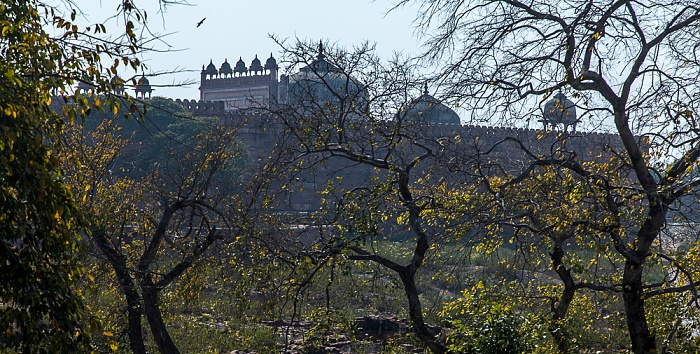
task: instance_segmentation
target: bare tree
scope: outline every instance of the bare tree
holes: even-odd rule
[[[699,280],[686,271],[686,285],[676,286],[667,282],[652,284],[643,275],[651,257],[671,258],[674,249],[665,248],[659,237],[671,216],[683,218],[676,210],[678,204],[696,195],[700,183],[695,172],[700,152],[697,125],[697,80],[700,70],[697,54],[699,43],[700,5],[695,2],[655,1],[572,1],[564,2],[503,0],[499,1],[435,1],[420,1],[424,15],[418,18],[427,34],[427,60],[445,64],[439,78],[446,86],[452,97],[471,109],[474,117],[514,122],[527,126],[542,108],[538,104],[557,91],[566,92],[575,101],[584,129],[598,129],[608,126],[621,139],[622,149],[614,152],[632,172],[633,184],[609,186],[608,200],[599,201],[613,217],[606,229],[614,248],[624,260],[621,283],[616,285],[622,293],[632,351],[642,353],[656,350],[657,341],[649,327],[644,300],[659,293],[694,291]],[[644,217],[632,225],[625,225],[623,209],[642,210]],[[551,161],[550,165],[556,164],[584,177],[588,174],[572,165]],[[620,190],[636,194],[622,198],[615,192]],[[686,268],[678,262],[670,261],[675,267]]]
[[[436,171],[447,165],[436,163],[444,152],[444,141],[459,125],[431,130],[415,108],[418,103],[414,99],[423,87],[423,81],[418,80],[413,68],[397,58],[384,65],[372,52],[372,47],[366,44],[349,51],[335,49],[329,50],[311,43],[300,42],[292,47],[285,47],[286,56],[292,64],[292,70],[299,69],[298,73],[290,76],[288,104],[277,107],[274,113],[285,126],[287,135],[292,137],[284,147],[290,152],[289,164],[298,170],[301,182],[314,181],[324,199],[316,201],[327,213],[315,212],[327,230],[319,240],[302,255],[321,267],[338,257],[359,261],[372,262],[394,272],[400,279],[407,303],[408,314],[414,331],[418,338],[435,353],[445,353],[447,349],[427,323],[419,294],[418,274],[432,248],[448,235],[447,226],[434,227],[435,218],[426,214],[440,209],[439,195],[428,181],[433,171],[438,176],[445,176],[448,171]],[[399,223],[406,232],[407,242],[411,242],[411,252],[402,260],[394,259],[373,246],[373,241],[398,230],[386,225]],[[436,102],[423,102],[429,107]]]
[[[119,135],[122,130],[109,118],[105,118],[95,130],[73,128],[65,140],[70,154],[63,167],[69,172],[67,180],[77,192],[82,221],[91,240],[114,271],[120,291],[125,296],[130,348],[135,353],[146,353],[142,332],[142,316],[146,317],[156,344],[161,352],[175,353],[179,351],[163,320],[160,297],[163,290],[172,286],[191,268],[212,252],[215,244],[230,245],[260,223],[255,214],[262,211],[260,200],[265,192],[263,186],[270,180],[264,167],[244,181],[244,151],[234,139],[236,130],[211,119],[179,116],[169,109],[166,113],[173,121],[169,129],[159,125],[161,138],[150,136],[151,141],[159,141],[161,145],[132,140]],[[147,171],[134,171],[130,164],[134,159],[127,151],[131,144],[130,154],[142,156],[145,149],[150,155],[150,160],[142,164],[151,168]],[[168,109],[151,102],[145,112]]]
[[[91,108],[86,97],[96,92],[105,93],[94,105],[111,108],[120,105],[113,99],[111,78],[123,67],[142,68],[138,55],[148,50],[148,42],[154,38],[148,32],[144,13],[130,0],[122,0],[114,13],[124,21],[107,34],[104,23],[91,23],[86,26],[78,25],[79,7],[72,1],[15,0],[2,2],[0,20],[3,24],[0,39],[0,52],[3,58],[0,78],[1,104],[4,110],[2,125],[3,144],[0,150],[3,180],[0,192],[4,227],[0,233],[0,251],[3,260],[0,271],[3,275],[0,297],[5,314],[0,322],[3,335],[0,347],[23,352],[73,352],[88,344],[90,336],[84,325],[85,313],[80,296],[71,289],[81,273],[80,264],[73,257],[80,244],[77,235],[77,212],[70,192],[61,180],[62,175],[57,157],[61,151],[63,124],[86,116]],[[57,112],[49,106],[59,100],[71,100]],[[72,86],[77,83],[89,87],[81,94]]]

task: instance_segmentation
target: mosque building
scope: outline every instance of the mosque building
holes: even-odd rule
[[[280,75],[276,59],[271,54],[263,66],[257,55],[247,67],[241,56],[233,68],[226,58],[218,70],[212,60],[202,68],[200,75],[200,100],[176,100],[197,115],[213,114],[214,115],[229,114],[241,109],[258,108],[269,109],[275,105],[291,103],[298,107],[311,106],[316,102],[329,102],[346,96],[355,104],[362,102],[365,95],[363,84],[345,74],[341,70],[326,60],[323,44],[319,43],[318,53],[314,60],[291,75]],[[460,125],[460,120],[458,114],[428,93],[427,83],[422,95],[408,103],[406,114],[410,119],[432,124]]]
[[[319,102],[332,102],[346,99],[356,105],[369,101],[364,85],[327,61],[320,43],[316,58],[290,75],[281,74],[275,58],[271,54],[263,66],[257,54],[248,66],[240,56],[233,68],[226,58],[217,69],[212,60],[201,71],[199,100],[175,100],[196,116],[217,116],[227,121],[239,119],[242,123],[237,128],[238,139],[246,145],[253,160],[265,161],[277,140],[285,130],[283,125],[264,112],[281,107],[301,107],[297,114],[304,115],[304,107],[319,107]],[[543,106],[541,121],[544,125],[544,130],[483,126],[463,125],[457,113],[430,94],[426,83],[420,96],[408,102],[389,124],[402,124],[429,142],[437,144],[446,139],[462,141],[453,153],[453,160],[468,159],[478,154],[481,147],[490,146],[490,156],[521,168],[520,162],[528,159],[521,150],[511,144],[500,143],[508,139],[520,141],[533,152],[548,153],[560,138],[560,132],[567,134],[567,147],[585,159],[588,153],[595,150],[594,146],[616,146],[620,144],[615,134],[587,133],[576,132],[577,117],[575,104],[566,98],[563,93],[557,93]],[[327,187],[329,181],[341,177],[346,186],[363,185],[375,174],[370,166],[351,166],[341,158],[333,158],[312,173],[304,173],[294,180],[296,192],[283,192],[279,195],[281,208],[288,211],[305,212],[314,210],[320,207],[318,193]],[[146,77],[142,76],[135,87],[138,97],[146,98],[153,92]],[[407,149],[405,155],[414,153]]]
[[[288,78],[285,74],[278,76],[279,67],[272,53],[263,66],[257,55],[247,67],[241,56],[232,69],[226,58],[218,70],[211,60],[206,67],[202,66],[200,81],[200,102],[223,102],[224,111],[231,111],[243,108],[262,107],[269,107],[270,105],[286,101]]]

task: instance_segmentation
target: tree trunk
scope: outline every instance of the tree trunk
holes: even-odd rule
[[[125,295],[127,302],[128,326],[128,331],[130,347],[133,353],[138,354],[147,354],[143,338],[142,329],[142,315],[141,300],[139,295],[133,278],[129,273],[124,257],[112,248],[108,239],[103,233],[98,231],[92,233],[94,242],[103,253],[113,268],[118,279],[121,291]]]
[[[404,286],[409,305],[409,315],[415,331],[420,340],[427,344],[427,345],[432,352],[436,354],[441,354],[446,353],[447,350],[445,346],[437,341],[434,334],[430,331],[424,321],[422,313],[422,309],[415,281],[415,273],[407,270],[399,273]]]
[[[128,326],[128,331],[131,351],[136,354],[146,354],[146,352],[142,332],[142,322],[141,317],[142,315],[141,300],[135,286],[133,280],[129,274],[121,275],[119,271],[115,267],[115,271],[120,282],[120,286],[127,300]]]
[[[650,333],[647,322],[645,312],[642,283],[642,264],[636,264],[627,259],[623,276],[623,298],[625,307],[626,317],[633,353],[637,354],[650,353],[656,350],[656,341],[654,336]]]
[[[554,249],[550,256],[553,268],[563,282],[564,288],[558,302],[552,305],[552,321],[548,328],[554,339],[560,353],[571,353],[570,340],[570,336],[562,324],[563,321],[566,317],[569,308],[575,294],[575,283],[570,271],[565,266],[563,263],[564,250],[563,252],[563,238],[556,238],[554,244]]]
[[[158,305],[158,290],[148,278],[146,278],[141,281],[141,289],[144,302],[144,311],[156,343],[160,352],[166,354],[179,354],[180,352],[170,336],[168,332]]]
[[[625,266],[623,274],[622,289],[626,317],[633,353],[638,354],[656,352],[656,339],[651,333],[647,322],[644,303],[643,274],[644,264],[652,244],[657,237],[666,220],[666,214],[668,202],[656,197],[650,199],[650,207],[648,217],[638,232],[635,242],[636,250],[630,253],[626,258]]]

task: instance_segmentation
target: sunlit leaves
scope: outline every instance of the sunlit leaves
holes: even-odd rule
[[[55,71],[64,49],[44,32],[42,19],[34,1],[17,1],[0,5],[0,26],[3,32],[0,41],[0,108],[0,181],[0,219],[3,226],[0,230],[0,249],[2,253],[0,300],[4,305],[4,315],[0,317],[0,330],[6,338],[1,346],[17,346],[21,352],[74,352],[91,337],[81,326],[82,312],[79,296],[70,289],[82,272],[73,258],[78,246],[76,212],[70,193],[61,182],[56,152],[60,149],[59,144],[63,120],[47,106],[52,102],[51,95],[66,86],[66,82],[46,74]]]
[[[494,288],[487,290],[483,282],[479,282],[474,287],[464,290],[461,297],[454,301],[446,303],[439,314],[441,319],[448,322],[453,329],[448,335],[446,341],[450,351],[458,353],[530,353],[533,349],[533,343],[529,343],[527,329],[532,330],[532,325],[528,324],[527,316],[517,314],[513,302],[500,301],[496,298],[491,298],[489,292],[494,292]]]

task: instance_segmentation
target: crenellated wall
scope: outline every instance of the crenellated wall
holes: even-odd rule
[[[191,99],[193,100],[183,99],[185,100],[177,99],[176,98],[175,102],[181,105],[195,116],[202,115],[206,115],[219,116],[225,114],[225,103],[221,101],[206,101]]]
[[[200,89],[205,89],[227,87],[246,87],[252,85],[266,85],[277,84],[277,78],[269,74],[263,75],[255,75],[231,77],[222,77],[206,78],[202,80]]]
[[[591,161],[606,157],[610,150],[624,151],[618,136],[614,134],[591,132],[567,133],[563,131],[490,126],[439,124],[426,125],[419,124],[405,127],[407,134],[415,134],[422,147],[408,144],[395,153],[400,159],[411,161],[412,157],[424,152],[423,147],[428,147],[439,153],[434,160],[435,166],[426,165],[420,167],[418,173],[432,173],[436,175],[443,173],[446,166],[453,165],[458,169],[467,168],[477,163],[485,163],[481,168],[486,172],[492,165],[499,169],[498,173],[509,172],[517,173],[532,156],[550,156],[555,150],[560,156],[577,156],[580,161]],[[175,101],[196,116],[215,116],[220,118],[222,123],[236,130],[238,140],[245,145],[252,160],[264,164],[279,142],[284,140],[285,125],[275,116],[256,109],[226,110],[223,102],[208,102],[179,99]],[[341,177],[344,187],[361,185],[377,174],[370,166],[353,164],[340,158],[331,158],[324,164],[318,165],[312,172],[306,171],[291,180],[290,190],[280,191],[279,209],[304,212],[314,210],[320,206],[320,199],[317,193],[326,188],[329,182]],[[459,183],[460,175],[452,173],[443,180]],[[367,141],[373,138],[364,136]]]

